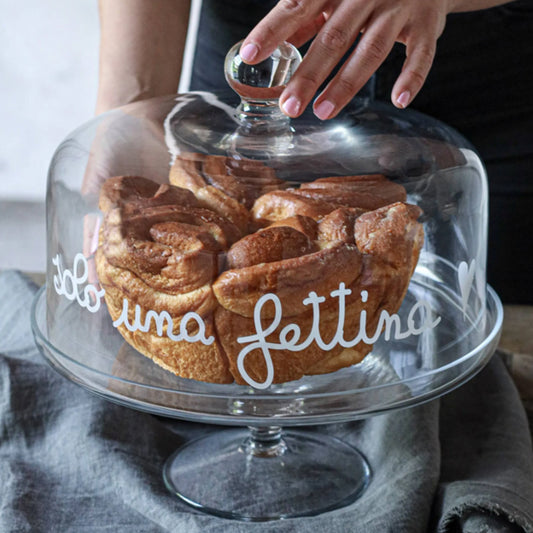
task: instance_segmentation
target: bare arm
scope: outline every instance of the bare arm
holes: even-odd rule
[[[96,112],[100,113],[112,108],[141,99],[177,92],[186,38],[191,0],[99,0],[100,22],[101,35],[100,46],[99,81]]]
[[[317,90],[360,35],[356,48],[321,94],[316,99],[313,104],[314,113],[323,120],[334,117],[363,86],[385,59],[397,41],[406,46],[406,58],[401,72],[392,91],[391,100],[399,109],[408,106],[424,84],[434,58],[437,40],[444,29],[447,15],[453,12],[481,10],[510,2],[508,0],[281,0],[258,24],[245,39],[241,48],[241,57],[249,63],[257,63],[268,57],[281,41],[286,40],[298,46],[313,38],[308,52],[280,98],[280,106],[287,115],[294,117],[299,116],[311,101]]]

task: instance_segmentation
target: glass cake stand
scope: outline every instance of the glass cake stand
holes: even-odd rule
[[[167,487],[186,503],[207,513],[228,518],[255,521],[314,515],[350,504],[362,494],[370,481],[372,467],[357,449],[331,436],[285,428],[356,420],[425,402],[452,390],[474,376],[488,361],[496,349],[503,320],[502,304],[495,292],[488,286],[485,311],[475,316],[465,315],[459,298],[443,284],[435,283],[435,270],[455,268],[444,260],[422,255],[402,307],[409,308],[423,294],[431,300],[431,309],[442,318],[438,327],[400,341],[378,341],[371,352],[360,364],[329,374],[309,377],[259,390],[247,386],[210,384],[179,378],[163,370],[129,346],[111,326],[102,309],[102,321],[84,320],[83,310],[74,302],[64,307],[55,321],[47,320],[46,286],[36,295],[32,310],[32,327],[38,347],[50,365],[63,376],[101,397],[127,407],[165,417],[248,428],[215,431],[178,449],[165,463],[163,475]],[[60,328],[58,324],[75,324],[73,329]],[[424,265],[429,261],[432,267],[431,273]]]
[[[38,347],[52,367],[72,381],[110,401],[159,416],[241,428],[214,432],[179,449],[166,462],[163,474],[167,487],[186,503],[205,512],[224,517],[255,521],[314,515],[355,502],[370,482],[372,467],[357,449],[327,434],[295,430],[291,427],[352,421],[427,402],[463,384],[485,365],[497,347],[503,316],[501,301],[485,283],[488,207],[488,189],[484,165],[469,143],[445,125],[414,112],[393,110],[366,98],[354,100],[342,115],[324,123],[308,113],[292,121],[280,112],[277,99],[299,62],[299,53],[286,42],[266,61],[253,67],[240,61],[237,44],[227,55],[225,70],[229,85],[242,99],[236,108],[223,95],[192,93],[138,102],[102,115],[73,132],[57,149],[50,168],[47,199],[48,258],[47,284],[36,296],[32,311],[32,327]],[[362,282],[384,282],[375,297],[382,307],[373,332],[366,332],[367,308],[361,310],[355,326],[346,321],[340,293],[346,294],[344,283],[318,297],[319,287],[310,287],[307,300],[338,296],[334,342],[346,348],[365,343],[373,349],[360,363],[333,372],[278,384],[214,384],[180,378],[154,364],[125,341],[117,329],[122,323],[130,332],[149,331],[149,320],[140,326],[140,306],[135,307],[135,324],[129,324],[131,286],[123,287],[123,321],[113,320],[101,298],[104,291],[92,283],[89,261],[99,247],[97,221],[102,216],[99,201],[103,183],[114,177],[149,177],[167,188],[174,163],[201,165],[209,158],[224,162],[224,168],[203,174],[201,191],[211,179],[223,189],[227,179],[255,186],[271,173],[292,187],[341,181],[368,185],[367,176],[378,174],[405,192],[406,201],[420,207],[425,241],[400,310],[385,309],[392,270],[362,271]],[[316,345],[330,354],[320,338],[319,313],[314,306],[309,337],[299,345],[301,329],[289,313],[280,332],[273,319],[256,345],[263,318],[259,308],[255,336],[235,332],[235,342],[247,344],[236,357],[254,352],[269,370],[269,350],[283,349],[283,358]],[[116,237],[102,230],[102,245]],[[298,286],[301,269],[296,269],[291,286]],[[399,244],[399,253],[404,266],[410,262]],[[368,292],[361,289],[361,303],[366,305]],[[397,253],[379,259],[387,265]],[[165,316],[150,309],[145,316]],[[267,292],[257,301],[278,296]],[[121,232],[118,243],[127,240]],[[182,342],[194,341],[193,334]]]

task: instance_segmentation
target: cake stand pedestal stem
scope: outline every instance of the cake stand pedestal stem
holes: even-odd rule
[[[250,434],[245,440],[242,446],[242,451],[247,454],[257,457],[261,457],[265,458],[272,457],[278,457],[284,455],[287,451],[287,447],[286,443],[282,437],[282,428],[278,426],[259,427],[249,426]]]

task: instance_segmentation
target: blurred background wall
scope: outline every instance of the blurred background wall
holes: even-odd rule
[[[97,0],[0,0],[0,268],[15,268],[32,271],[45,271],[45,240],[44,209],[47,169],[55,148],[72,129],[93,116],[96,99],[99,36]]]
[[[20,1],[0,0],[0,197],[4,200],[41,201],[45,195],[47,167],[55,148],[72,129],[93,116],[96,99],[99,37],[97,0],[24,0]]]
[[[55,149],[68,133],[94,115],[97,88],[99,33],[98,0],[0,0],[0,269],[13,268],[35,272],[45,271],[45,216],[44,205],[48,166]],[[200,6],[200,0],[194,0],[190,23],[195,25]]]

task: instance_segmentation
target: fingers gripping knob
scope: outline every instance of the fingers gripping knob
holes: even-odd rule
[[[244,100],[277,100],[302,60],[300,53],[292,44],[285,42],[279,45],[269,58],[255,65],[245,63],[239,53],[242,41],[232,47],[225,58],[225,73],[226,79],[231,88]]]

